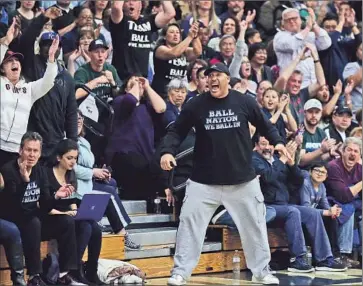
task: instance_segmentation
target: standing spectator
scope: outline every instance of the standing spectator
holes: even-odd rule
[[[97,25],[102,25],[103,23],[103,16],[105,11],[111,7],[111,1],[105,0],[99,0],[97,1],[89,1],[89,7],[94,16],[94,20]]]
[[[360,44],[356,51],[356,55],[357,59],[355,62],[351,62],[346,65],[343,72],[343,78],[348,84],[351,83],[354,87],[350,97],[346,95],[345,98],[345,104],[349,106],[352,110],[354,115],[358,109],[362,108],[362,70],[362,44]]]
[[[199,30],[198,35],[202,45],[202,53],[200,57],[199,56],[200,59],[208,62],[209,60],[213,58],[217,55],[216,51],[208,46],[208,45],[210,38],[210,32],[208,27],[202,27],[204,26],[200,27],[199,26]]]
[[[192,61],[198,58],[202,51],[201,43],[198,37],[198,23],[194,23],[189,32],[188,36],[182,41],[181,38],[181,30],[177,24],[170,24],[165,28],[163,29],[162,38],[158,42],[154,52],[154,67],[155,73],[151,87],[161,96],[166,99],[167,95],[166,88],[170,81],[175,78],[186,78],[187,68],[187,63]],[[191,43],[193,47],[189,47]]]
[[[65,28],[74,23],[75,17],[73,11],[73,9],[71,9],[71,2],[73,2],[74,1],[66,0],[57,0],[55,5],[51,6],[51,7],[55,7],[61,9],[62,13],[62,15],[56,19],[52,19],[53,29],[54,31],[59,33]]]
[[[357,25],[353,16],[349,16],[347,19],[344,17],[337,18],[333,16],[329,15],[324,18],[322,25],[325,31],[327,31],[331,39],[332,44],[329,48],[325,50],[319,51],[319,53],[325,76],[327,84],[330,86],[334,85],[337,81],[339,79],[343,81],[343,72],[344,68],[352,58],[356,49],[362,41],[362,37]],[[352,29],[354,35],[354,39],[342,39],[342,32],[343,26],[347,20]]]
[[[275,35],[273,45],[277,57],[279,69],[283,71],[294,58],[298,57],[299,54],[304,48],[307,42],[316,45],[317,50],[325,50],[331,46],[331,40],[327,32],[316,24],[314,12],[309,7],[309,16],[305,28],[301,30],[302,21],[298,9],[287,8],[282,14],[282,18],[284,30],[279,32]],[[297,68],[304,75],[302,85],[302,89],[312,84],[316,83],[317,77],[315,73],[314,65],[319,59],[309,57],[301,61],[297,67]]]
[[[141,1],[114,1],[112,5],[110,28],[112,38],[113,46],[115,52],[113,56],[113,64],[116,68],[119,76],[123,81],[131,74],[140,74],[144,77],[147,77],[148,73],[149,54],[151,50],[151,41],[152,33],[165,26],[175,17],[175,9],[170,1],[162,1],[163,11],[155,15],[146,16],[146,17],[141,16],[141,12],[142,6]]]
[[[56,239],[59,253],[59,260],[60,274],[56,285],[70,285],[75,282],[69,274],[69,270],[77,270],[76,242],[74,221],[72,217],[67,215],[50,216],[48,213],[53,207],[57,200],[67,198],[72,194],[72,189],[66,186],[59,188],[53,196],[50,195],[48,177],[45,168],[38,164],[41,153],[42,138],[37,132],[27,132],[22,136],[19,152],[19,157],[9,162],[1,168],[1,172],[4,183],[4,189],[2,193],[3,198],[0,202],[0,217],[16,224],[21,234],[25,260],[27,268],[27,275],[29,275],[28,286],[46,286],[40,277],[42,270],[40,247],[42,239],[45,240]]]
[[[39,1],[21,1],[17,3],[21,4],[20,5],[20,7],[14,11],[13,11],[8,15],[8,19],[9,23],[12,23],[14,17],[19,16],[21,21],[21,31],[23,35],[24,33],[30,25],[34,18],[35,18],[40,14],[39,7]]]
[[[55,60],[55,56],[59,45],[59,38],[57,37],[54,39],[48,49],[48,61],[46,65],[46,69],[42,76],[35,81],[27,82],[21,77],[22,67],[20,61],[25,58],[22,54],[13,52],[8,50],[8,46],[17,35],[18,31],[14,21],[8,31],[6,37],[2,39],[0,57],[1,55],[0,75],[1,73],[1,113],[1,118],[0,151],[1,154],[0,167],[18,156],[19,149],[21,141],[21,137],[26,131],[26,127],[31,109],[35,102],[41,97],[46,95],[53,86],[57,73],[57,65]]]
[[[244,14],[245,1],[241,0],[233,0],[227,2],[227,11],[218,16],[223,23],[227,18],[233,17],[236,18],[240,21],[242,20],[243,12]]]
[[[258,84],[262,81],[266,80],[272,83],[276,82],[275,81],[275,77],[271,69],[271,68],[266,65],[267,57],[267,50],[265,45],[261,43],[257,43],[250,45],[248,49],[248,59],[250,60],[252,71],[251,69],[252,75],[251,80],[257,83]]]
[[[264,200],[252,164],[252,146],[248,126],[248,121],[257,126],[258,130],[276,144],[276,150],[284,154],[288,152],[283,145],[277,131],[264,116],[253,99],[247,96],[243,96],[237,91],[229,90],[229,71],[225,65],[219,63],[210,67],[205,73],[208,77],[209,91],[189,101],[164,139],[161,154],[160,164],[163,170],[169,171],[176,165],[175,156],[178,148],[189,132],[192,127],[196,127],[196,142],[193,158],[193,170],[186,189],[186,193],[181,214],[172,274],[168,281],[168,285],[185,285],[199,259],[207,227],[214,213],[221,204],[225,206],[236,224],[240,235],[248,266],[253,274],[252,281],[265,284],[278,284],[279,280],[270,273],[269,268],[270,254],[267,237]],[[224,146],[222,149],[216,146]]]
[[[43,139],[42,154],[42,159],[47,160],[56,144],[65,137],[75,140],[77,137],[76,114],[77,108],[74,91],[74,84],[73,79],[66,69],[62,61],[56,61],[57,73],[53,88],[49,90],[48,95],[35,102],[31,110],[27,129],[30,131],[36,131],[41,134]],[[39,43],[39,54],[34,55],[34,43],[44,25],[51,19],[57,19],[61,13],[59,9],[52,7],[47,10],[44,14],[37,17],[32,23],[27,33],[22,36],[19,47],[24,56],[24,73],[28,81],[35,81],[41,79],[44,75],[47,66],[47,62],[51,45],[54,38],[59,37],[53,32],[46,32],[41,35]],[[61,46],[55,51],[55,57],[58,58]]]
[[[338,220],[337,229],[337,235],[338,245],[342,261],[346,263],[348,267],[355,267],[360,264],[350,258],[353,258],[351,256],[353,244],[353,238],[355,215],[362,215],[362,165],[358,163],[361,157],[362,143],[361,138],[348,137],[343,145],[341,158],[339,158],[329,163],[328,168],[328,177],[326,183],[327,191],[328,195],[332,197],[335,204],[336,203],[342,207],[341,219]],[[362,233],[360,220],[359,225],[360,233]]]
[[[147,80],[144,78],[133,76],[125,82],[125,94],[114,99],[113,104],[115,115],[114,128],[112,133],[109,138],[106,150],[106,157],[107,163],[111,165],[118,185],[122,187],[122,195],[124,199],[135,199],[148,200],[152,194],[149,187],[154,186],[151,178],[150,165],[154,152],[154,127],[153,118],[162,116],[166,109],[166,105],[164,101],[150,86]]]
[[[328,139],[324,131],[318,127],[320,121],[322,116],[322,106],[320,102],[316,99],[310,99],[305,103],[304,108],[305,114],[304,125],[305,129],[303,137],[302,149],[300,153],[301,158],[300,165],[306,168],[311,164],[329,160],[336,155],[335,151],[338,146],[334,144],[336,144],[336,140],[332,138]]]
[[[351,125],[352,121],[352,111],[347,107],[342,105],[338,105],[333,113],[332,120],[332,122],[329,127],[325,129],[325,133],[326,133],[328,139],[333,138],[331,139],[335,139],[337,144],[339,143],[343,143],[349,135]]]

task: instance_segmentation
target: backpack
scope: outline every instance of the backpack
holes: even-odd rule
[[[60,271],[58,259],[58,256],[54,253],[48,253],[46,257],[46,258],[43,259],[42,266],[43,268],[42,279],[46,284],[55,285],[56,285],[59,277]]]

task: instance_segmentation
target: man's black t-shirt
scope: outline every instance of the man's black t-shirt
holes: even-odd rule
[[[154,69],[155,73],[153,78],[152,87],[157,93],[165,99],[167,96],[167,86],[172,79],[177,78],[182,78],[186,77],[187,73],[187,67],[188,63],[185,54],[177,58],[169,60],[164,60],[160,59],[155,56],[157,50],[161,45],[155,49],[154,54]]]
[[[191,178],[193,181],[209,185],[234,185],[250,181],[256,176],[252,163],[252,153],[253,147],[248,124],[249,122],[257,128],[257,132],[268,139],[274,145],[280,143],[284,143],[277,130],[263,114],[256,102],[252,97],[241,95],[239,91],[230,90],[227,96],[219,99],[211,96],[210,92],[204,93],[189,101],[182,110],[179,116],[164,139],[161,151],[161,156],[166,153],[176,155],[179,146],[186,136],[191,128],[195,126],[196,132],[196,141],[194,150],[193,167]]]
[[[29,182],[24,182],[21,177],[19,167],[17,160],[13,160],[5,165],[1,168],[1,173],[3,177],[5,186],[4,190],[0,194],[0,217],[13,221],[22,220],[28,217],[38,215],[39,212],[38,203],[43,212],[48,213],[52,208],[55,200],[50,196],[48,179],[46,171],[40,164],[35,165],[32,169]]]
[[[54,5],[51,7],[55,7],[61,9],[62,12],[62,15],[59,17],[53,20],[52,19],[53,30],[57,32],[57,31],[62,29],[68,26],[74,22],[75,18],[74,13],[72,9],[70,9],[67,11],[63,9],[62,10],[58,5]]]
[[[119,77],[123,80],[131,74],[140,74],[147,78],[148,72],[149,54],[151,50],[152,38],[152,34],[158,30],[158,29],[155,23],[155,19],[156,15],[141,17],[136,21],[125,15],[124,14],[122,21],[118,24],[113,23],[110,19],[110,29],[114,51],[112,64],[116,67]]]

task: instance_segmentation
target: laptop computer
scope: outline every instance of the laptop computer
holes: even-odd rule
[[[79,208],[78,208],[76,216],[73,218],[76,220],[93,220],[99,222],[103,217],[107,206],[111,196],[111,194],[103,192],[97,191],[93,191],[89,193],[86,193],[83,197]]]

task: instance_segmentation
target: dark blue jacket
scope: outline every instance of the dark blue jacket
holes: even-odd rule
[[[261,190],[264,195],[266,205],[267,204],[274,204],[285,205],[291,203],[297,203],[296,199],[299,195],[299,190],[304,181],[303,173],[296,164],[291,167],[282,163],[277,156],[274,156],[274,161],[272,165],[257,152],[253,152],[252,163],[257,175],[260,175],[260,182]],[[290,191],[293,196],[290,197]]]

